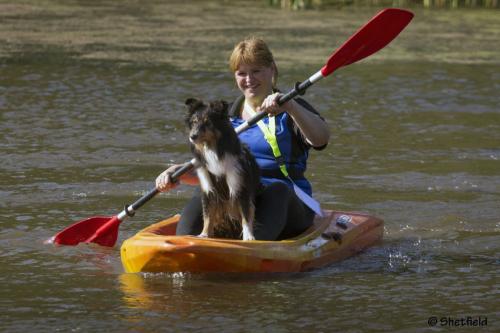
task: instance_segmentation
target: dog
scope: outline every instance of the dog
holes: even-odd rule
[[[260,169],[255,159],[247,147],[241,143],[229,119],[228,112],[228,104],[223,101],[216,101],[205,104],[202,100],[191,98],[184,103],[188,106],[186,121],[189,132],[189,139],[192,153],[197,161],[197,167],[196,172],[200,182],[202,193],[203,227],[200,237],[214,237],[214,232],[219,226],[222,230],[235,223],[243,240],[254,240],[253,226],[255,215],[255,197],[260,185]]]

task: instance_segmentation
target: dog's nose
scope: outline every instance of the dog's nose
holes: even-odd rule
[[[198,134],[191,134],[190,136],[190,140],[194,141],[195,140],[198,138]]]

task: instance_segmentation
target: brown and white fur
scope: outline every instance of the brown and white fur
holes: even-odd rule
[[[189,131],[189,137],[192,152],[199,165],[196,170],[199,179],[202,192],[203,222],[203,230],[199,237],[214,237],[214,228],[223,223],[241,223],[243,240],[254,240],[253,227],[255,212],[254,200],[260,183],[259,167],[254,158],[246,146],[241,143],[228,117],[228,104],[223,101],[217,101],[206,104],[197,99],[191,98],[185,101],[188,109],[186,120]]]

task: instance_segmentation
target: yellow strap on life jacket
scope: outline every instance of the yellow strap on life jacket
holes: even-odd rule
[[[292,183],[294,191],[300,200],[304,203],[317,214],[320,216],[324,216],[319,203],[295,184],[293,180],[289,176],[287,171],[285,162],[280,151],[276,135],[276,121],[274,116],[269,116],[269,125],[266,125],[261,119],[257,124],[263,133],[264,137],[270,146],[272,150],[274,157],[278,164],[283,175]],[[255,115],[255,111],[245,101],[244,110],[251,115]]]
[[[263,133],[264,137],[270,146],[273,154],[276,160],[283,175],[287,178],[289,178],[289,176],[284,159],[282,156],[278,143],[276,135],[276,121],[275,116],[269,116],[269,125],[266,125],[262,119],[257,124]],[[253,116],[255,113],[253,109],[245,102],[244,108],[247,112]]]

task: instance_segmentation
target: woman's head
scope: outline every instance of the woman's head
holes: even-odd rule
[[[268,90],[275,88],[278,73],[273,56],[265,42],[261,38],[250,37],[236,44],[230,57],[229,62],[229,66],[231,70],[235,75],[238,86],[246,95],[245,88],[252,87],[255,85],[263,85]],[[267,95],[271,91],[265,91]]]

